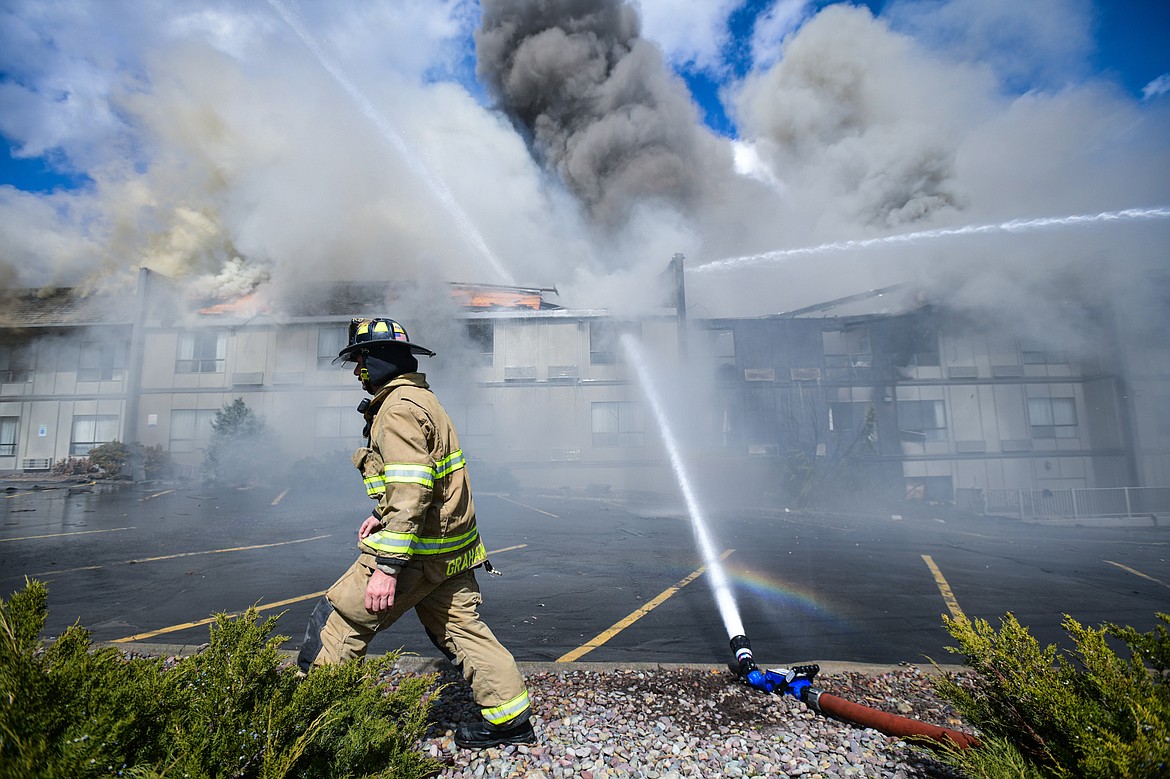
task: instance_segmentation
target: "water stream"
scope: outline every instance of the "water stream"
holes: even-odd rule
[[[713,261],[688,268],[688,272],[695,273],[734,269],[778,261],[792,257],[845,251],[891,244],[910,243],[947,237],[996,233],[1017,233],[1046,228],[1080,226],[1107,222],[1161,219],[1170,217],[1170,208],[1148,208],[1117,211],[1086,215],[1013,220],[996,224],[971,225],[954,228],[943,228],[867,239],[840,241],[808,247],[780,250]]]
[[[338,64],[309,33],[300,17],[282,0],[268,0],[269,4],[292,30],[366,117],[372,122],[380,134],[401,156],[454,220],[457,229],[464,239],[474,247],[487,262],[495,276],[504,283],[513,284],[513,278],[487,244],[481,233],[466,214],[443,181],[432,172],[386,118],[350,80]]]
[[[729,637],[744,635],[744,629],[730,583],[715,545],[709,532],[676,440],[647,366],[647,362],[637,339],[628,333],[621,337],[621,344],[626,355],[628,364],[635,370],[643,393],[655,417],[678,484],[686,504],[696,542],[705,566],[716,603]]]

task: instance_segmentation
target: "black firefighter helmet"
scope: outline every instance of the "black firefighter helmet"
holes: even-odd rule
[[[367,353],[385,347],[406,347],[415,355],[435,356],[435,352],[419,345],[411,343],[404,327],[396,321],[388,318],[375,318],[371,319],[352,319],[349,326],[347,345],[339,353],[333,362],[355,362],[359,353]]]

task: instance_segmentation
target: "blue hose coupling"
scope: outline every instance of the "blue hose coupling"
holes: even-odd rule
[[[816,664],[797,665],[790,669],[783,668],[769,669],[765,672],[769,682],[781,694],[787,694],[798,700],[805,702],[819,668]]]
[[[755,664],[749,641],[745,635],[738,635],[731,638],[730,645],[738,664],[738,675],[751,686],[764,692],[771,693],[775,688],[767,674]]]

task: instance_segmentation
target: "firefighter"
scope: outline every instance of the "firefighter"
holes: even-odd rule
[[[492,570],[478,531],[464,458],[453,424],[419,371],[416,355],[434,356],[434,352],[410,342],[403,325],[389,318],[352,320],[347,343],[335,361],[355,362],[354,374],[372,397],[358,406],[365,419],[366,445],[355,452],[352,460],[361,473],[368,496],[378,503],[359,528],[359,557],[323,597],[312,614],[298,658],[301,670],[364,656],[373,637],[413,608],[431,640],[461,671],[469,683],[483,719],[460,725],[454,742],[463,748],[481,748],[510,743],[535,743],[528,692],[513,657],[479,618],[477,608],[482,600],[474,568]]]

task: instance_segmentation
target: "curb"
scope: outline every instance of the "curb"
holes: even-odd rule
[[[613,662],[590,662],[518,661],[517,666],[523,675],[542,673],[565,674],[574,672],[599,673],[630,671],[688,670],[714,673],[732,670],[729,663]],[[873,676],[913,669],[925,674],[955,673],[970,670],[967,666],[952,664],[882,664],[827,660],[804,660],[796,662],[785,662],[786,667],[814,663],[820,667],[820,673],[824,675],[855,673]],[[141,642],[123,643],[95,642],[93,646],[116,648],[124,652],[147,656],[191,656],[207,645],[149,643]],[[406,672],[424,674],[452,668],[451,663],[444,658],[405,654],[399,658],[395,666]],[[289,659],[295,659],[297,652],[290,650],[279,650]],[[756,659],[761,667],[776,667],[776,664],[763,663]]]

